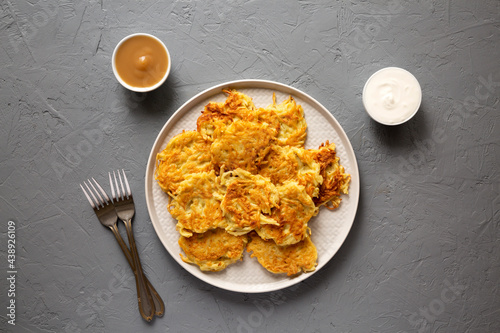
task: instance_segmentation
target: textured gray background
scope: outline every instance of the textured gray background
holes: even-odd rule
[[[35,332],[500,332],[499,142],[500,50],[500,1],[465,1],[298,1],[151,1],[1,0],[0,5],[0,238],[0,331]],[[333,113],[345,130],[356,152],[361,176],[361,195],[358,213],[351,232],[337,255],[319,272],[293,288],[265,294],[240,294],[219,290],[186,273],[163,248],[148,217],[144,194],[144,174],[149,151],[160,129],[178,107],[199,92],[215,84],[237,79],[266,79],[288,84],[313,96]],[[127,169],[138,206],[134,227],[146,274],[166,301],[166,316],[147,325],[137,311],[135,284],[129,268],[111,233],[100,225],[77,184],[92,176],[104,182],[107,171],[118,167]],[[150,32],[165,41],[174,62],[167,82],[155,92],[137,96],[123,89],[113,77],[109,59],[118,40],[133,32]],[[388,65],[406,68],[419,79],[424,94],[420,111],[409,123],[395,127],[380,126],[369,119],[361,103],[362,86],[373,72]],[[7,221],[17,222],[16,327],[7,324]]]

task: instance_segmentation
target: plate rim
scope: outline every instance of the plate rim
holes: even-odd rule
[[[359,169],[355,152],[349,139],[343,128],[334,116],[319,102],[308,94],[298,89],[276,81],[256,79],[240,79],[221,83],[210,87],[196,94],[179,107],[166,122],[158,133],[152,146],[147,162],[145,180],[145,194],[148,213],[157,236],[166,250],[177,263],[184,269],[200,280],[208,284],[228,291],[244,293],[262,293],[275,291],[290,287],[312,276],[328,263],[337,253],[347,238],[351,230],[355,220],[359,204],[360,190],[360,186]],[[267,284],[268,288],[255,288],[251,290],[245,290],[236,288],[226,285],[215,284],[202,274],[208,274],[201,271],[196,267],[198,274],[184,266],[179,257],[172,254],[159,233],[160,226],[156,216],[153,211],[152,194],[152,187],[148,186],[152,180],[156,159],[156,154],[159,147],[163,142],[159,142],[165,131],[181,117],[185,113],[190,110],[189,105],[193,106],[206,99],[221,92],[225,88],[237,88],[273,89],[289,94],[295,95],[315,106],[319,107],[322,115],[330,118],[340,131],[339,136],[347,139],[343,143],[348,154],[352,153],[354,170],[349,170],[352,179],[356,179],[355,188],[350,187],[350,195],[353,191],[356,195],[354,205],[354,214],[349,226],[346,231],[345,236],[333,253],[321,266],[318,265],[314,271],[305,273],[291,279]],[[162,234],[164,230],[160,230]],[[351,180],[351,187],[353,183]]]

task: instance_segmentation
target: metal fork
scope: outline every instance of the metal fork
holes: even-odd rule
[[[109,228],[113,233],[119,244],[131,268],[135,272],[136,271],[132,255],[120,234],[117,225],[118,217],[114,207],[111,201],[106,193],[95,179],[91,178],[95,182],[95,187],[89,178],[88,183],[83,182],[88,191],[80,184],[80,186],[102,225]],[[163,301],[146,276],[144,276],[144,280],[152,296],[155,307],[155,312],[154,314],[160,317],[164,315],[164,305]],[[145,316],[143,311],[141,309],[141,304],[139,304],[140,312],[144,319],[148,321],[152,320],[152,316]],[[96,186],[99,190],[97,192]]]
[[[119,218],[124,222],[126,229],[133,260],[135,265],[136,271],[135,273],[138,278],[136,280],[138,295],[138,300],[141,305],[140,308],[147,314],[151,314],[151,317],[155,309],[155,305],[152,301],[151,295],[149,291],[146,287],[143,278],[143,272],[136,245],[132,227],[132,219],[135,213],[135,207],[132,194],[130,188],[126,175],[123,169],[122,170],[124,182],[123,181],[119,170],[118,172],[118,177],[120,181],[121,191],[114,170],[113,173],[114,180],[116,187],[116,194],[111,175],[111,173],[108,173],[115,210]],[[141,296],[146,299],[142,302]],[[127,191],[125,193],[124,181]]]

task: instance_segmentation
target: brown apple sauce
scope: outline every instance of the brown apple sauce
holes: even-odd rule
[[[125,40],[120,46],[116,52],[115,59],[115,67],[118,74],[124,82],[133,87],[143,88],[152,86],[158,83],[164,76],[167,70],[169,61],[167,53],[163,45],[157,39],[144,35],[137,35]]]

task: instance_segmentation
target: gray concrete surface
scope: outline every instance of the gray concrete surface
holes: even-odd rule
[[[496,0],[466,1],[241,1],[77,1],[73,0],[23,1],[5,0],[0,3],[0,238],[0,331],[25,332],[500,332],[499,142],[500,48],[500,2]],[[322,270],[295,287],[266,294],[237,294],[212,287],[185,272],[168,254],[157,237],[148,216],[144,193],[144,173],[149,152],[159,130],[178,107],[197,93],[216,84],[237,79],[266,79],[288,84],[311,95],[330,110],[344,128],[356,152],[361,176],[361,198],[354,226],[342,248]],[[138,314],[133,277],[111,233],[101,227],[77,185],[89,176],[101,179],[113,168],[128,169],[138,208],[134,226],[146,273],[166,301],[166,315],[148,325]],[[166,42],[174,62],[169,79],[159,90],[138,96],[123,89],[114,79],[109,62],[114,47],[122,37],[135,32],[150,32]],[[378,126],[365,114],[361,100],[362,85],[373,72],[388,65],[406,68],[419,79],[424,94],[420,111],[409,123],[394,127]],[[15,223],[15,273],[9,274],[8,252],[9,220]],[[15,326],[9,324],[9,303],[15,299]],[[15,284],[6,278],[15,276]]]

